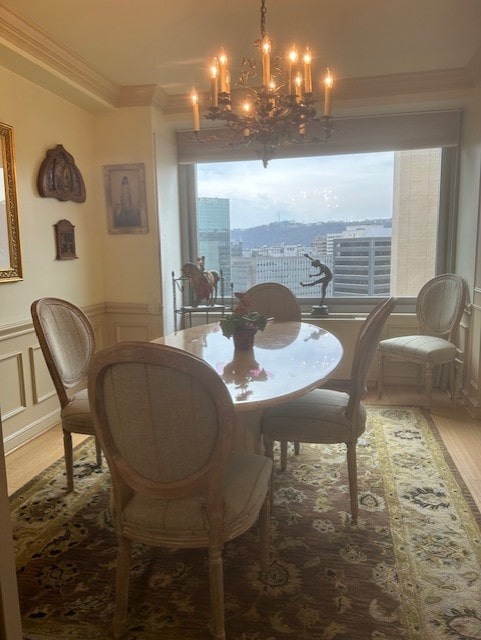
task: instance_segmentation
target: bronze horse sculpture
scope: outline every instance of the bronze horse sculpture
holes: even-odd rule
[[[217,295],[217,286],[220,279],[220,275],[216,270],[208,271],[204,269],[204,263],[203,258],[198,259],[198,265],[192,262],[188,262],[183,265],[181,270],[183,275],[189,278],[195,296],[192,305],[196,307],[200,304],[204,304],[210,306],[214,306]]]

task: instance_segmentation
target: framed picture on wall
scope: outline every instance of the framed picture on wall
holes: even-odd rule
[[[109,233],[116,234],[148,233],[148,225],[146,201],[145,178],[144,164],[123,164],[119,165],[105,165],[103,169]]]

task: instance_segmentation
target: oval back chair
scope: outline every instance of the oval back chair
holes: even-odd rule
[[[117,575],[114,620],[114,637],[121,637],[125,630],[132,542],[171,548],[207,548],[214,633],[216,640],[225,640],[222,548],[224,543],[242,534],[256,522],[261,511],[262,570],[268,569],[269,493],[272,462],[263,455],[232,452],[232,441],[235,418],[234,406],[227,388],[216,371],[198,357],[167,345],[142,342],[124,342],[105,349],[94,356],[89,375],[89,393],[96,431],[106,457],[112,477],[112,515],[118,538]]]
[[[378,395],[382,396],[384,380],[385,360],[390,359],[415,363],[418,368],[418,385],[420,371],[424,371],[425,395],[425,408],[431,409],[434,371],[435,367],[447,364],[454,365],[458,356],[458,350],[455,342],[457,330],[465,307],[467,291],[465,282],[459,275],[449,273],[434,277],[424,284],[418,295],[416,303],[416,311],[419,327],[419,334],[391,338],[381,341],[378,348],[379,371],[378,376]],[[456,387],[451,398],[456,396]]]
[[[356,344],[351,372],[349,392],[342,392],[325,388],[316,389],[293,401],[267,409],[263,417],[262,424],[265,452],[269,457],[273,458],[273,441],[281,442],[281,469],[285,469],[287,460],[287,441],[322,444],[345,443],[347,448],[347,460],[352,520],[355,524],[358,517],[357,463],[356,450],[357,440],[364,431],[366,424],[366,410],[362,401],[367,392],[367,377],[386,320],[394,308],[396,299],[392,297],[380,302],[369,314],[363,324]]]
[[[68,301],[51,297],[46,297],[34,301],[31,306],[31,314],[35,331],[48,369],[60,402],[67,482],[67,490],[72,491],[74,486],[73,465],[72,432],[94,436],[95,434],[86,388],[79,389],[80,385],[85,384],[88,370],[95,348],[95,339],[92,327],[86,315],[77,307]],[[96,443],[97,465],[101,466],[101,451],[98,441]]]
[[[301,321],[301,308],[297,298],[289,288],[281,284],[272,282],[256,284],[245,293],[252,302],[252,308],[262,314],[268,317],[272,317],[276,320],[281,321]]]

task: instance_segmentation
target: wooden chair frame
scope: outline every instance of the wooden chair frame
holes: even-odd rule
[[[219,375],[200,358],[176,348],[154,343],[126,342],[105,349],[94,357],[89,376],[89,389],[96,431],[103,448],[112,476],[114,521],[119,540],[114,621],[114,637],[121,637],[125,629],[127,618],[127,607],[132,541],[138,541],[149,545],[173,548],[192,548],[203,547],[208,548],[210,587],[214,633],[217,640],[225,640],[224,597],[222,549],[225,542],[243,533],[253,525],[260,514],[261,570],[267,572],[269,564],[270,474],[271,464],[265,457],[254,454],[232,453],[235,413],[231,397]],[[141,472],[130,459],[129,451],[121,451],[118,441],[121,418],[111,406],[116,393],[116,376],[122,375],[122,367],[142,366],[142,381],[147,381],[150,394],[141,399],[136,394],[132,408],[133,415],[142,406],[142,430],[155,440],[165,428],[172,434],[170,423],[159,419],[155,403],[161,403],[162,389],[153,386],[152,377],[154,371],[170,372],[170,377],[180,374],[187,382],[185,403],[189,403],[189,395],[191,388],[196,397],[210,398],[210,405],[214,406],[217,419],[211,430],[215,430],[214,443],[206,460],[201,466],[173,480],[159,480],[152,478],[144,463]],[[175,509],[175,500],[188,499],[193,496],[201,496],[208,525],[206,533],[189,530],[184,533],[168,528],[143,528],[134,521],[122,516],[133,497],[160,501],[169,501],[169,510]],[[258,465],[269,462],[265,491],[255,508],[226,525],[224,483],[232,456],[237,456],[236,465],[255,457]],[[176,423],[174,449],[180,445],[184,436]],[[163,466],[156,462],[153,468],[164,479]],[[129,423],[129,431],[135,429],[135,422]],[[145,416],[153,415],[151,423]],[[138,440],[140,449],[143,441],[142,437]],[[170,453],[167,441],[164,448]],[[175,405],[171,405],[171,411],[175,412]]]
[[[93,355],[95,351],[95,338],[91,324],[85,314],[77,307],[68,301],[52,297],[44,297],[33,302],[31,306],[31,314],[36,335],[59,400],[61,409],[62,427],[67,480],[67,490],[72,491],[74,486],[73,473],[73,458],[72,433],[79,433],[95,436],[93,420],[87,418],[83,420],[81,426],[66,417],[72,399],[68,392],[86,382],[87,373]],[[79,359],[79,365],[75,370],[69,371],[62,364],[62,360],[68,360],[69,351],[72,347],[71,341],[76,339],[76,333],[78,337],[77,344],[79,344],[81,335],[86,349]],[[71,336],[57,328],[52,314],[62,312],[68,320],[69,328],[73,330]],[[102,458],[100,446],[96,439],[96,456],[97,466],[101,465]]]
[[[273,441],[281,442],[281,469],[285,469],[287,461],[287,441],[294,441],[324,444],[344,442],[347,448],[347,460],[352,520],[355,524],[358,517],[358,499],[356,446],[358,438],[364,430],[362,401],[367,395],[367,376],[386,320],[394,308],[397,299],[391,297],[382,301],[373,309],[364,322],[357,339],[352,365],[349,392],[345,394],[324,389],[315,390],[295,401],[266,411],[263,421],[263,436],[266,455],[273,458]],[[308,430],[308,436],[302,432],[302,416],[297,407],[301,409],[304,402],[309,402],[310,397],[320,399],[319,405],[318,428]],[[329,417],[324,420],[322,398],[329,400],[332,393],[336,395],[336,400],[344,410],[345,424],[338,434],[338,424],[330,421]]]

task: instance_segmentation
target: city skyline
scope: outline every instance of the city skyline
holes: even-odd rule
[[[287,220],[305,223],[324,221],[355,221],[367,219],[390,218],[392,214],[393,192],[394,152],[376,153],[273,160],[266,170],[259,166],[258,161],[203,164],[197,166],[198,197],[229,198],[230,204],[231,228],[242,229]]]
[[[311,221],[298,215],[294,220],[282,220],[280,225],[262,219],[255,207],[251,207],[255,214],[254,219],[245,216],[243,222],[236,221],[240,228],[235,240],[248,247],[257,247],[262,250],[255,255],[262,256],[268,248],[268,268],[275,267],[270,247],[282,254],[291,247],[298,248],[314,242],[317,249],[322,253],[332,239],[341,236],[345,239],[353,238],[362,241],[354,250],[352,265],[360,266],[356,263],[356,249],[370,250],[365,240],[370,237],[357,228],[378,221],[383,229],[374,231],[372,238],[391,235],[390,258],[384,253],[383,242],[379,243],[381,267],[390,267],[391,294],[401,296],[415,296],[420,288],[435,272],[437,237],[433,230],[437,228],[439,212],[442,149],[438,148],[397,151],[392,154],[393,174],[389,179],[391,154],[364,154],[354,162],[355,172],[346,178],[348,171],[352,171],[352,164],[337,164],[337,186],[348,185],[345,195],[355,196],[356,210],[359,220],[354,220],[352,214],[341,215],[335,225],[352,225],[353,229],[342,235],[342,229],[319,229],[313,240],[298,233],[303,225],[316,226]],[[242,162],[236,180],[229,180],[229,174],[236,169],[234,164],[227,170],[225,164],[213,167],[205,166],[202,170],[208,178],[198,195],[230,209],[233,196],[244,190],[241,194],[245,204],[245,194],[256,193],[248,184],[249,164]],[[390,219],[379,216],[372,205],[368,211],[361,205],[356,193],[369,197],[378,181],[374,193],[385,207],[391,202],[390,230],[385,223]],[[292,193],[299,189],[299,182],[294,179],[301,168],[317,163],[318,158],[306,160],[293,171],[290,180],[281,181],[282,173],[277,176],[278,184]],[[326,223],[334,217],[332,211],[343,207],[326,207],[325,217],[316,213],[315,220],[320,227],[327,227]],[[229,226],[231,231],[238,228],[232,220],[228,225],[214,221],[213,232]],[[256,277],[276,279],[276,272],[259,272]],[[272,183],[270,192],[263,186],[264,201],[272,203]],[[288,237],[279,237],[275,227],[282,227],[289,230]],[[213,183],[223,182],[221,192],[213,193]],[[382,273],[376,282],[383,287],[386,283],[386,274]],[[375,266],[375,254],[369,260],[369,267]],[[253,180],[258,181],[259,169],[253,173]],[[340,166],[346,167],[346,175],[339,171]],[[279,196],[281,189],[276,187],[275,197]],[[258,229],[259,234],[252,238],[252,232]],[[382,179],[386,180],[383,188],[378,182]],[[351,243],[344,242],[346,251]],[[235,250],[244,253],[239,245]],[[358,187],[362,180],[362,190]]]

